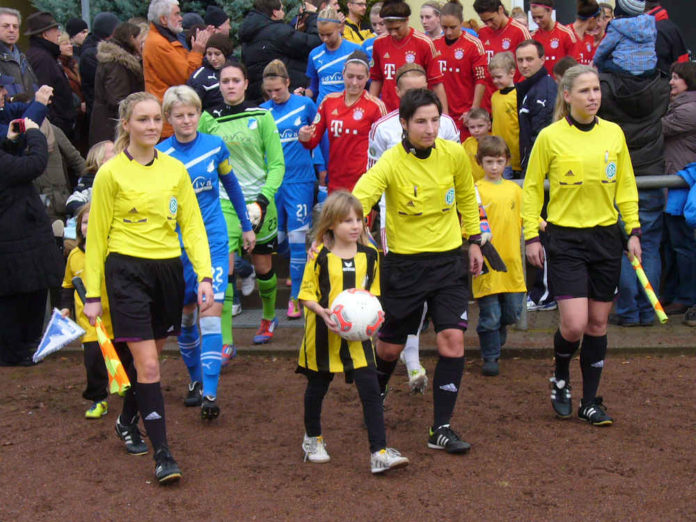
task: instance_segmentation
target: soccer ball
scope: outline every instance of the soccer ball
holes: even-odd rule
[[[336,297],[331,305],[331,318],[338,326],[340,331],[339,335],[344,339],[350,341],[365,341],[371,338],[378,330],[384,321],[384,313],[378,298],[366,290],[352,288],[343,291]]]

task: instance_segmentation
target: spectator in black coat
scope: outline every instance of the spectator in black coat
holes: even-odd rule
[[[44,206],[32,184],[33,180],[43,172],[47,163],[47,146],[46,139],[32,120],[24,119],[26,131],[22,136],[9,131],[7,137],[0,142],[0,164],[4,165],[0,178],[0,270],[3,276],[0,280],[0,366],[28,366],[32,364],[31,356],[41,338],[48,288],[60,286],[62,278],[62,256],[56,244]]]
[[[186,84],[193,88],[201,99],[203,111],[210,109],[223,104],[223,99],[219,85],[219,78],[221,69],[229,57],[231,57],[234,51],[234,47],[228,36],[221,34],[213,34],[208,40],[205,51],[203,65],[190,76]]]
[[[519,137],[521,165],[523,174],[526,170],[533,145],[540,131],[553,122],[553,112],[558,88],[553,78],[549,75],[545,66],[544,46],[535,40],[527,40],[520,43],[516,50],[516,60],[520,74],[526,79],[516,85],[520,132]]]
[[[676,24],[670,20],[666,10],[659,5],[659,2],[652,2],[646,1],[646,13],[655,17],[656,21],[657,36],[656,45],[656,52],[658,60],[657,67],[663,76],[670,78],[670,69],[673,63],[678,62],[682,63],[689,61],[689,54],[681,32]]]
[[[69,139],[73,139],[76,116],[76,112],[73,102],[73,92],[69,82],[61,66],[57,60],[60,55],[60,49],[58,42],[61,32],[53,16],[47,12],[37,12],[27,18],[27,30],[25,34],[30,36],[30,45],[26,55],[36,75],[40,85],[47,85],[53,88],[53,97],[49,106],[48,116],[50,121],[61,129]]]
[[[285,13],[281,0],[255,0],[253,10],[249,12],[242,22],[239,31],[239,38],[242,44],[242,59],[248,70],[249,85],[247,89],[247,100],[257,103],[263,101],[261,86],[263,71],[266,65],[274,59],[281,59],[289,71],[291,92],[298,87],[307,87],[309,82],[305,74],[309,52],[314,48],[321,44],[316,24],[316,14],[306,21],[305,32],[298,31],[284,22]]]
[[[72,18],[66,23],[65,28],[71,43],[73,46],[73,54],[78,61],[81,53],[82,46],[89,33],[89,29],[87,23],[81,18]]]
[[[90,120],[94,99],[94,85],[98,63],[97,54],[97,48],[99,43],[112,37],[113,32],[120,21],[116,15],[110,12],[102,12],[95,16],[92,26],[92,31],[85,39],[80,52],[79,70],[82,83],[82,90],[86,105],[86,117],[88,121]]]
[[[656,72],[652,78],[641,78],[630,75],[609,74],[605,73],[600,74],[602,101],[598,115],[621,126],[625,136],[635,176],[660,175],[665,173],[664,140],[662,128],[662,118],[668,109],[670,88],[667,79]],[[663,189],[639,189],[639,215],[641,226],[642,264],[648,279],[654,288],[659,288],[661,277],[661,260],[659,251],[662,233],[665,198]],[[623,258],[619,291],[614,314],[609,318],[610,323],[625,326],[651,326],[654,321],[654,312],[642,289],[628,260]]]

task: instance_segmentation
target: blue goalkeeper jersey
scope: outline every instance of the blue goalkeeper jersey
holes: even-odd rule
[[[317,108],[313,101],[307,97],[290,94],[290,98],[284,103],[276,104],[271,99],[260,106],[269,110],[277,126],[283,150],[285,162],[285,175],[283,179],[283,184],[314,182],[316,178],[311,151],[304,147],[298,138],[299,129],[305,125],[311,125],[317,113]]]
[[[361,45],[343,39],[339,48],[334,51],[329,51],[324,43],[310,52],[308,61],[306,74],[310,81],[310,88],[316,97],[316,102],[318,106],[325,96],[330,93],[344,91],[344,85],[343,70],[347,57],[355,51],[362,51]]]
[[[372,58],[374,42],[375,41],[377,37],[376,36],[370,38],[366,40],[362,43],[362,49],[368,57],[371,64]]]
[[[220,203],[219,176],[226,175],[235,176],[228,162],[229,154],[228,148],[220,137],[198,132],[196,138],[190,143],[180,143],[174,135],[159,143],[156,148],[182,162],[188,171],[197,198],[204,223],[211,251],[215,251],[215,247],[226,246],[228,241],[227,229]]]

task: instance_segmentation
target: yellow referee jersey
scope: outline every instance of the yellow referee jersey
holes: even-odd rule
[[[470,163],[472,173],[472,177],[475,183],[476,182],[484,178],[485,174],[484,170],[478,162],[476,158],[478,150],[478,141],[474,136],[469,136],[463,143],[462,145],[468,156]]]
[[[353,194],[361,201],[366,216],[383,194],[385,194],[387,213],[386,235],[390,251],[400,254],[412,254],[430,252],[445,252],[461,247],[463,233],[468,236],[481,234],[480,223],[470,164],[466,153],[460,144],[437,138],[428,158],[420,159],[406,150],[402,144],[393,147],[385,152],[377,163],[360,178],[353,190]],[[461,214],[461,227],[457,212]]]
[[[308,261],[305,267],[301,288],[298,296],[300,300],[315,301],[324,308],[329,308],[334,299],[344,290],[353,288],[366,289],[375,295],[379,295],[380,282],[379,277],[378,254],[375,248],[358,244],[358,250],[354,258],[344,259],[333,254],[323,245],[313,261]],[[329,331],[323,319],[317,317],[314,312],[305,307],[305,333],[300,350],[298,363],[300,367],[315,371],[337,373],[375,365],[374,351],[372,341],[346,341],[336,334]]]
[[[72,281],[73,277],[79,277],[84,278],[85,258],[85,253],[80,247],[76,247],[70,251],[67,259],[65,273],[62,288],[74,288]],[[84,305],[75,291],[75,319],[79,326],[83,328],[86,332],[82,339],[83,344],[85,342],[97,341],[97,336],[95,327],[91,326],[88,319],[83,313]],[[106,290],[105,282],[102,278],[101,292],[102,316],[102,322],[109,337],[113,339],[113,334],[109,310],[108,300]]]
[[[523,212],[524,234],[526,240],[537,237],[539,218],[544,200],[544,178],[549,177],[550,189],[547,221],[558,226],[577,228],[588,228],[596,226],[608,226],[616,223],[618,218],[617,205],[625,224],[627,234],[640,226],[638,211],[638,193],[631,161],[623,132],[619,126],[611,122],[598,118],[597,124],[588,132],[582,131],[565,119],[559,120],[541,131],[532,149],[523,187]]]
[[[515,171],[521,171],[520,149],[519,142],[519,118],[517,110],[517,93],[515,87],[509,89],[496,91],[491,98],[492,134],[500,137],[506,142],[511,153],[510,166]]]
[[[184,246],[200,282],[205,278],[212,278],[211,260],[206,232],[196,197],[187,171],[181,162],[165,154],[156,152],[154,161],[148,165],[142,165],[122,152],[103,165],[96,175],[93,187],[86,256],[85,283],[88,297],[98,297],[102,294],[100,284],[103,278],[105,257],[112,252],[147,259],[163,259],[179,257],[182,253],[176,228],[180,224]]]
[[[484,179],[476,183],[483,207],[486,211],[492,234],[492,243],[507,266],[507,272],[490,271],[477,277],[473,278],[472,286],[474,297],[478,298],[490,295],[503,293],[526,292],[521,254],[521,206],[522,190],[516,183],[503,179],[498,184]]]

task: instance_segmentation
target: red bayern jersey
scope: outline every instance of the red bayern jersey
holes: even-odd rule
[[[508,22],[504,27],[497,31],[495,31],[486,26],[482,27],[479,31],[479,37],[487,53],[488,63],[495,54],[508,51],[514,54],[517,47],[521,42],[531,38],[531,36],[527,28],[509,16]],[[490,111],[490,99],[492,95],[497,89],[493,84],[488,70],[486,75],[487,83],[487,89],[482,106]],[[516,84],[524,79],[516,69],[514,79]]]
[[[588,65],[592,65],[593,60],[598,44],[596,46],[595,41],[593,36],[586,33],[583,38],[580,38],[575,29],[571,26],[574,35],[576,39],[576,42],[573,48],[569,54],[571,56],[577,60],[579,64]]]
[[[399,99],[396,93],[396,72],[399,68],[407,63],[416,63],[422,66],[426,71],[429,89],[442,82],[443,80],[437,61],[437,52],[431,40],[424,34],[411,28],[408,35],[402,40],[396,41],[388,34],[382,35],[375,40],[373,46],[373,60],[370,77],[374,81],[382,81],[381,98],[389,111],[399,108]]]
[[[449,114],[456,122],[461,133],[465,130],[460,117],[471,109],[476,84],[486,85],[486,72],[488,59],[484,47],[480,40],[464,30],[461,35],[453,44],[448,45],[444,36],[439,37],[433,42],[436,49],[439,53],[438,60],[440,70],[444,78],[444,85],[448,100]]]
[[[307,148],[312,149],[318,145],[327,129],[329,139],[328,184],[329,192],[340,189],[352,190],[360,177],[367,170],[369,135],[373,123],[378,120],[387,113],[383,102],[363,90],[361,97],[350,106],[346,105],[344,92],[328,94],[321,103],[314,121],[315,128],[311,140],[302,144]]]
[[[479,38],[483,44],[487,54],[489,63],[493,55],[502,52],[508,51],[514,54],[517,47],[521,42],[532,38],[525,26],[510,17],[507,24],[498,31],[494,31],[486,25],[479,30]],[[516,70],[515,81],[516,83],[525,79]]]
[[[577,40],[573,30],[555,21],[554,28],[550,31],[546,31],[540,28],[533,33],[532,38],[543,45],[545,53],[545,65],[549,74],[553,74],[553,68],[558,61],[572,52],[576,44]]]

